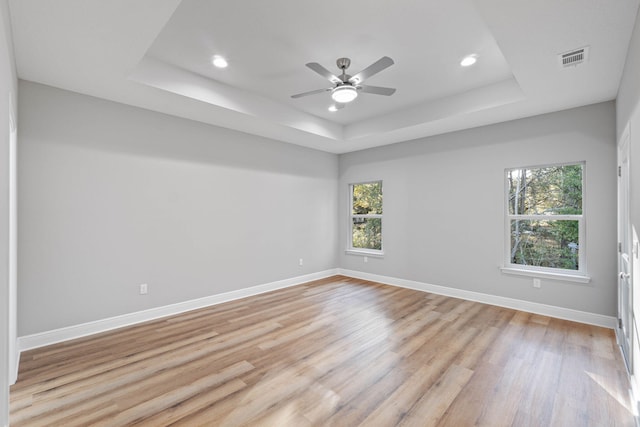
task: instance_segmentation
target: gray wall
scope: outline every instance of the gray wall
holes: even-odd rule
[[[317,272],[336,267],[338,156],[248,135],[23,81],[19,85],[19,112],[21,120],[19,153],[19,268],[18,331],[21,336]],[[149,283],[149,295],[138,295],[138,284]],[[304,258],[304,266],[298,266],[298,258]]]
[[[615,110],[613,102],[609,102],[530,118],[341,155],[340,160],[340,266],[348,269],[524,300],[611,316],[616,315],[616,175]],[[588,284],[543,279],[541,289],[532,288],[532,278],[504,275],[498,267],[503,265],[504,241],[504,172],[506,168],[586,160],[586,187],[585,201],[587,244],[587,270],[593,280]],[[348,237],[348,183],[383,179],[384,199],[383,242],[385,258],[369,258],[368,263],[363,263],[363,257],[345,254]]]
[[[8,6],[6,0],[0,0],[0,7],[0,426],[8,425],[8,413],[9,385],[17,362],[16,335],[16,306],[15,243],[15,137],[12,142],[9,116],[13,115],[15,120],[17,84],[13,54]]]
[[[616,314],[615,109],[611,102],[352,153],[337,156],[21,81],[20,88],[19,215],[19,335],[27,335],[338,267],[608,315]],[[592,281],[586,284],[543,279],[542,289],[534,289],[530,278],[505,275],[497,269],[503,262],[503,176],[504,168],[586,160],[587,265]],[[347,183],[383,179],[385,196],[384,240],[386,256],[364,263],[362,257],[344,254],[347,240]],[[148,282],[150,291],[145,297],[138,295],[138,284]],[[298,258],[305,258],[304,266],[298,266]]]
[[[620,137],[626,124],[630,123],[636,133],[640,135],[640,77],[640,37],[640,11],[637,16],[629,47],[628,52],[616,102],[617,124],[618,137]],[[640,138],[636,138],[636,145],[640,145]],[[638,195],[640,195],[640,188],[636,188]],[[638,197],[636,202],[640,203],[640,197]],[[633,147],[639,151],[640,147]]]

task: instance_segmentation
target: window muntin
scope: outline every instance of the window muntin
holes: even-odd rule
[[[510,267],[526,270],[553,272],[584,275],[585,271],[585,252],[583,196],[584,192],[584,163],[535,167],[515,168],[506,171],[506,235],[506,262]]]
[[[349,249],[357,251],[382,253],[382,226],[383,200],[382,181],[376,181],[354,184],[350,184],[350,232]]]

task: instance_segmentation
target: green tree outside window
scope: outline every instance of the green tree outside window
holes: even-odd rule
[[[382,181],[356,184],[351,184],[351,248],[382,251],[382,212],[383,202]]]
[[[571,270],[581,270],[580,259],[581,242],[580,237],[584,221],[582,201],[583,197],[583,164],[578,164],[531,168],[508,169],[506,176],[508,189],[507,204],[510,240],[509,256],[511,264],[548,268]]]

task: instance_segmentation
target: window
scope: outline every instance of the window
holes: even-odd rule
[[[376,254],[382,254],[382,226],[383,200],[382,181],[353,184],[350,185],[350,239],[348,251],[362,252]]]
[[[585,276],[585,219],[583,205],[584,163],[510,169],[506,171],[506,250],[507,265],[509,268],[536,272],[566,275]]]

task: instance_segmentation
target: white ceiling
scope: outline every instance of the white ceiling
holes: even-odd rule
[[[230,2],[201,0],[9,0],[19,78],[326,151],[340,153],[615,99],[637,10],[639,0],[460,0],[436,1],[414,0],[367,0],[308,2],[285,0],[247,0]],[[353,60],[348,74],[354,74],[384,56],[392,57],[396,64],[365,81],[369,85],[394,87],[398,91],[391,97],[363,94],[339,112],[329,113],[329,92],[293,100],[290,95],[332,85],[304,65],[316,61],[338,75],[335,59],[345,56]],[[557,54],[590,45],[590,58],[585,64],[569,69],[560,69]],[[224,70],[214,68],[210,61],[215,54],[225,55],[231,64]],[[458,62],[468,54],[476,54],[479,60],[473,67],[461,68]]]

